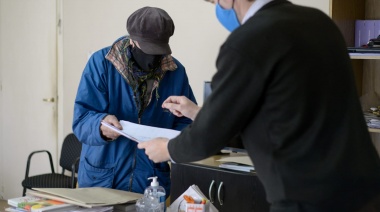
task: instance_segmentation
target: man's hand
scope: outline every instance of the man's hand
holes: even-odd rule
[[[186,97],[184,96],[170,96],[163,102],[162,107],[170,110],[170,112],[179,117],[185,116],[193,120],[194,120],[200,109],[197,105]]]
[[[112,141],[117,139],[117,138],[121,135],[116,132],[102,125],[100,127],[101,134],[103,138],[104,137],[107,141]],[[114,126],[119,129],[122,130],[122,127],[119,122],[115,115],[107,115],[102,121]]]
[[[141,149],[145,149],[145,154],[148,155],[149,159],[155,162],[155,163],[162,162],[170,160],[170,157],[167,146],[169,141],[169,139],[165,138],[157,138],[147,141],[138,143],[138,148]]]

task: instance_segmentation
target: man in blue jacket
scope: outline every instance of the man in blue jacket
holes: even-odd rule
[[[77,93],[74,108],[73,131],[83,144],[79,167],[78,180],[79,187],[105,187],[141,193],[149,184],[148,177],[157,176],[160,184],[166,189],[166,194],[170,195],[170,168],[167,162],[159,163],[154,163],[145,155],[144,151],[137,148],[137,143],[112,131],[100,124],[102,120],[122,130],[119,120],[124,120],[140,124],[170,129],[181,130],[192,121],[186,117],[179,118],[164,111],[161,107],[164,100],[171,95],[185,96],[195,102],[195,100],[185,69],[181,63],[171,56],[171,50],[169,44],[169,39],[174,33],[174,24],[170,16],[162,9],[150,7],[144,7],[134,12],[127,20],[127,28],[129,35],[118,39],[109,47],[104,48],[94,53],[89,60],[83,72]]]

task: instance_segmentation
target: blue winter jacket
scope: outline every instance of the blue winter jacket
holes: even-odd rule
[[[117,140],[110,142],[103,139],[100,132],[100,123],[105,116],[110,114],[115,115],[118,119],[138,123],[138,111],[136,107],[131,87],[116,69],[112,63],[105,58],[111,47],[107,47],[94,53],[89,60],[83,72],[78,89],[74,107],[73,130],[75,134],[82,143],[82,149],[79,166],[78,179],[79,187],[105,187],[140,193],[150,184],[148,177],[157,176],[160,185],[165,188],[167,197],[170,193],[170,168],[167,162],[161,163],[155,163],[148,158],[144,151],[137,148],[137,143],[121,136]],[[185,96],[195,102],[194,96],[187,77],[185,69],[181,63],[173,58],[177,66],[176,71],[167,71],[159,84],[158,91],[159,99],[154,91],[151,101],[143,113],[140,124],[170,129],[181,130],[192,121],[186,117],[179,118],[170,113],[164,111],[161,106],[164,100],[171,95]]]

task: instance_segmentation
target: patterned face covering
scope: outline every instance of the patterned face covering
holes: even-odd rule
[[[133,58],[141,69],[144,71],[149,72],[158,68],[160,64],[160,61],[162,57],[162,55],[151,55],[144,53],[141,49],[137,47],[135,43],[134,42],[134,46],[131,50],[131,51]]]

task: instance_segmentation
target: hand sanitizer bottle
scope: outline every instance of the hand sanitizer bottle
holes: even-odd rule
[[[157,180],[157,176],[153,177],[148,178],[148,180],[152,180],[151,185],[145,189],[144,194],[144,196],[148,197],[152,197],[158,201],[159,202],[159,206],[160,207],[156,208],[160,210],[153,210],[156,211],[165,212],[166,210],[166,206],[165,202],[166,198],[165,199],[166,195],[165,189],[161,186],[159,186],[159,184]]]

